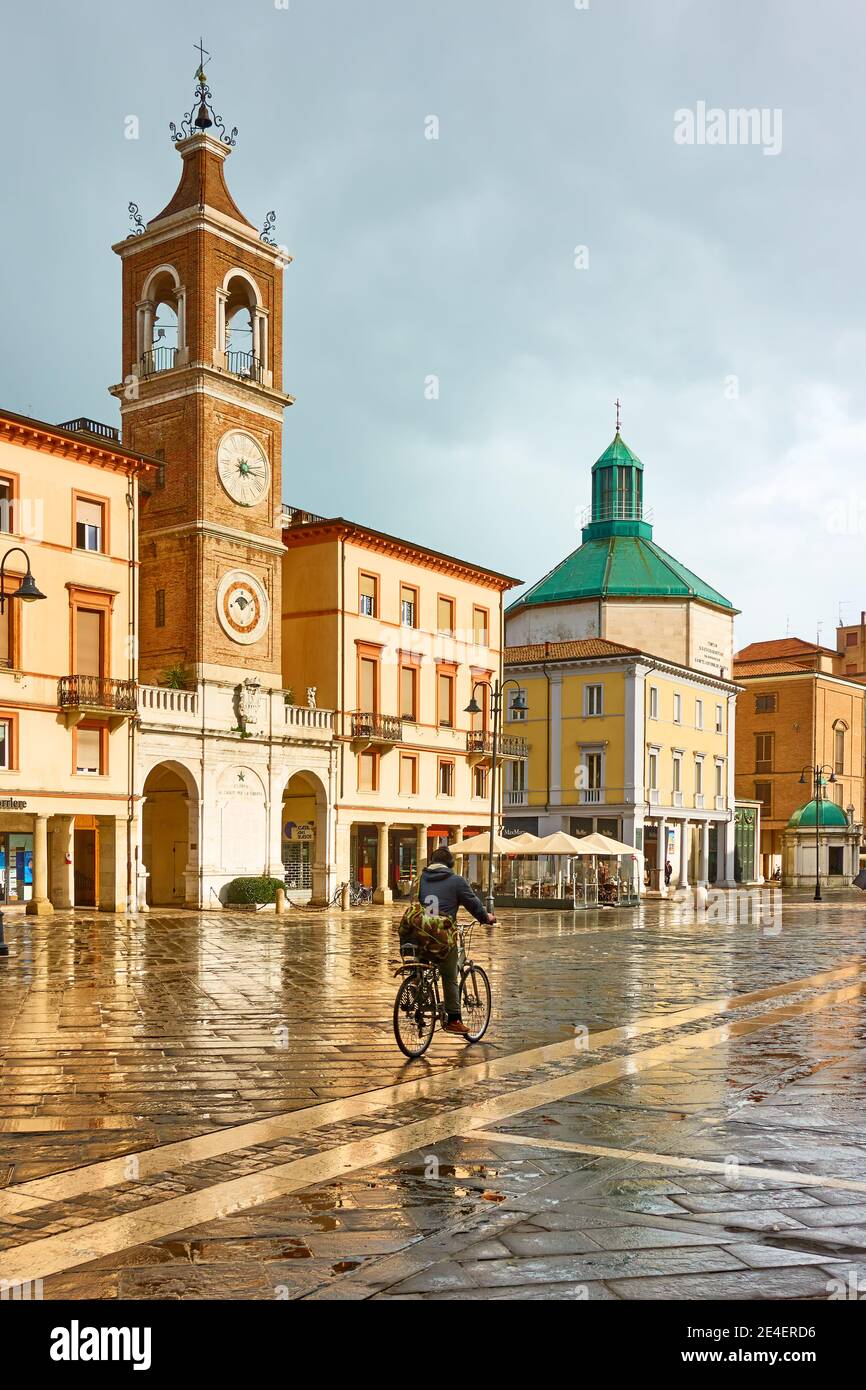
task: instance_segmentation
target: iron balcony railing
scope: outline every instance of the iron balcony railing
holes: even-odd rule
[[[359,712],[352,715],[351,720],[352,738],[387,743],[398,743],[402,737],[402,720],[396,717],[364,712]]]
[[[640,503],[629,503],[623,500],[618,502],[600,503],[594,508],[590,506],[584,508],[581,513],[580,523],[583,528],[595,521],[632,520],[652,522],[655,510]]]
[[[63,708],[82,708],[132,714],[136,713],[137,703],[136,682],[89,675],[70,675],[60,678],[58,686],[58,703]]]
[[[177,347],[159,346],[146,351],[141,358],[141,375],[146,377],[173,369],[176,361]]]
[[[497,749],[497,755],[504,758],[523,758],[528,757],[528,740],[515,736],[503,735],[498,738]],[[493,736],[491,731],[472,730],[467,733],[467,753],[492,756],[493,746]]]
[[[263,365],[260,359],[251,351],[238,351],[228,350],[226,354],[226,363],[228,371],[246,380],[250,380],[260,384],[263,379]]]

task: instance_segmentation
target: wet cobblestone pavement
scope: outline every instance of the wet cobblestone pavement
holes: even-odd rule
[[[472,954],[491,971],[495,1013],[486,1039],[474,1048],[437,1032],[428,1055],[411,1064],[398,1052],[391,1029],[397,915],[389,910],[244,916],[151,913],[139,919],[61,913],[49,920],[7,916],[11,956],[0,964],[0,1281],[43,1280],[44,1298],[578,1299],[826,1299],[866,1285],[866,1024],[866,900],[851,892],[817,907],[806,897],[785,897],[780,922],[709,921],[672,902],[583,914],[505,913],[496,929],[475,928]]]

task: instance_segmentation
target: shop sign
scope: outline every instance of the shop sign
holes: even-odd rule
[[[297,841],[310,842],[315,839],[315,826],[313,821],[303,823],[285,822],[283,829],[284,837],[288,842]]]
[[[18,811],[25,810],[27,806],[27,802],[23,800],[19,800],[12,798],[0,799],[0,811]]]

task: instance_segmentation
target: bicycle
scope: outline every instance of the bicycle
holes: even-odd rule
[[[371,888],[358,884],[342,883],[337,886],[328,906],[342,907],[342,897],[344,888],[349,887],[349,902],[351,906],[366,906],[372,902],[373,892]]]
[[[420,958],[414,945],[406,943],[401,946],[402,965],[393,973],[404,977],[398,989],[393,1009],[393,1027],[398,1047],[410,1059],[421,1057],[430,1045],[437,1020],[443,1028],[448,1018],[440,988],[441,975],[438,964],[427,963]],[[466,1040],[471,1043],[479,1042],[487,1030],[490,1021],[492,997],[489,979],[483,968],[475,964],[468,955],[473,924],[458,923],[458,977],[462,1018],[469,1030]]]

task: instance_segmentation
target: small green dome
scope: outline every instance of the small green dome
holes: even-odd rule
[[[819,803],[820,807],[820,827],[847,827],[849,823],[846,813],[841,807],[830,801],[822,798]],[[813,799],[793,813],[788,823],[789,828],[803,828],[816,826],[816,801]]]

